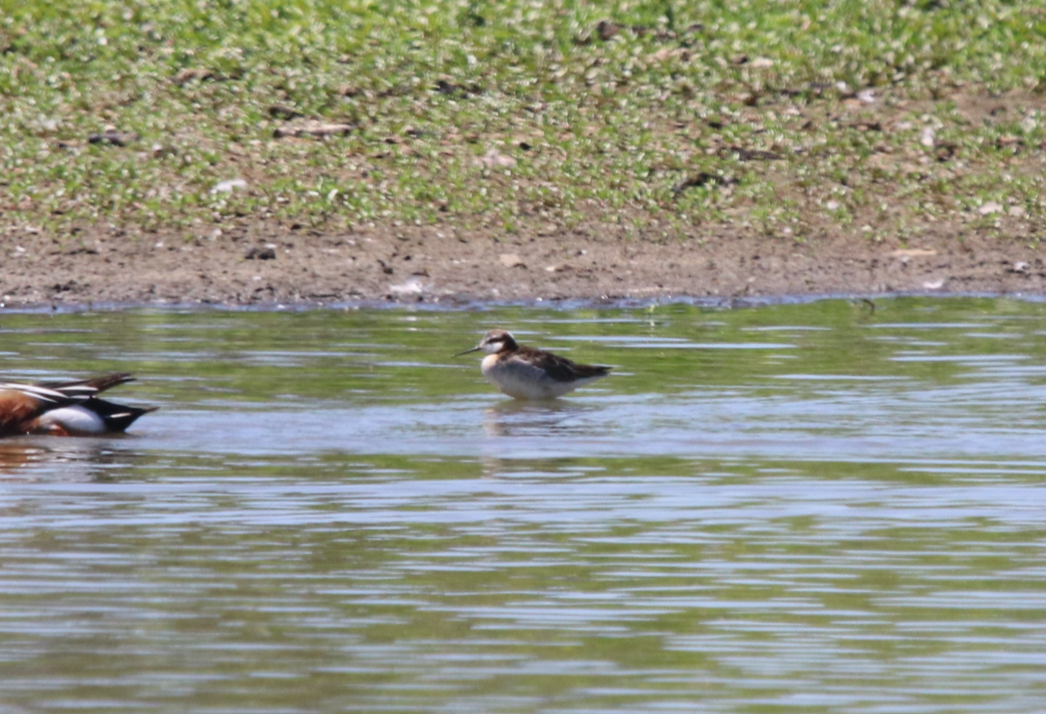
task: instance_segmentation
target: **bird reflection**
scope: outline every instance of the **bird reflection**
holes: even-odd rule
[[[19,437],[0,440],[0,481],[109,481],[113,479],[113,467],[123,465],[139,456],[135,450],[121,446],[118,442],[131,438],[98,438]]]
[[[487,436],[498,437],[523,437],[546,438],[550,435],[584,435],[591,432],[591,425],[576,422],[576,418],[592,410],[592,408],[560,401],[541,401],[537,402],[515,400],[499,402],[485,411],[484,430]]]
[[[484,411],[484,435],[492,441],[481,458],[483,475],[487,477],[501,476],[512,470],[510,464],[519,464],[519,456],[532,453],[545,455],[554,450],[553,443],[561,449],[571,441],[604,434],[594,421],[585,417],[599,408],[561,401],[532,402],[514,400],[500,402]],[[511,440],[511,446],[504,444],[505,440]],[[512,454],[509,459],[504,454]]]

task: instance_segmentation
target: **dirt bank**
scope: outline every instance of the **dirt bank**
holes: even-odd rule
[[[446,227],[367,229],[334,235],[290,226],[249,224],[228,227],[212,238],[187,241],[178,235],[147,234],[132,236],[103,231],[83,231],[74,242],[29,234],[10,239],[6,246],[0,291],[7,306],[92,303],[187,304],[324,304],[365,301],[438,302],[580,298],[653,298],[675,296],[766,296],[855,293],[868,295],[893,292],[978,293],[1043,293],[1046,289],[1046,265],[1039,251],[1025,241],[927,235],[904,248],[831,237],[808,242],[730,234],[707,235],[683,242],[658,243],[627,238],[608,226],[590,225],[574,229],[537,226],[510,236],[479,232],[461,233]]]

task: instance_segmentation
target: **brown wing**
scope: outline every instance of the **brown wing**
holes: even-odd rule
[[[45,411],[46,407],[41,401],[21,392],[9,389],[2,389],[0,393],[0,436],[6,436],[25,433],[26,425]]]
[[[607,375],[611,368],[606,366],[579,364],[561,356],[531,348],[521,348],[516,354],[542,369],[553,379],[560,382],[569,382],[577,379]]]
[[[128,373],[115,373],[84,380],[65,382],[41,382],[36,385],[72,395],[79,393],[100,393],[117,386],[133,381],[135,378]]]

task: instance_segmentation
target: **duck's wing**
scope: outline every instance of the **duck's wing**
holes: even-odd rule
[[[86,398],[103,392],[111,388],[136,380],[130,373],[115,373],[84,380],[61,382],[41,382],[30,386],[57,391],[72,397]]]

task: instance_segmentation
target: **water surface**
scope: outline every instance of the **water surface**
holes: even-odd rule
[[[1031,712],[1046,699],[1046,305],[998,299],[895,299],[869,307],[836,301],[725,311],[678,305],[645,310],[321,311],[299,313],[188,311],[2,316],[4,376],[31,380],[127,369],[142,378],[117,393],[128,402],[161,405],[124,439],[17,438],[0,442],[0,707],[5,711],[263,712]],[[508,327],[521,340],[586,361],[615,365],[615,375],[552,405],[526,405],[500,396],[480,378],[477,355],[451,359],[493,326]]]

